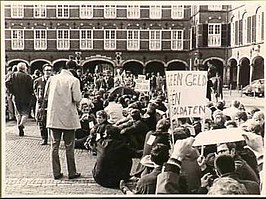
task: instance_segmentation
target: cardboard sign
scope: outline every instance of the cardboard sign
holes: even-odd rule
[[[146,76],[144,75],[138,75],[138,78],[136,79],[143,80],[141,81],[146,80]]]
[[[202,117],[205,115],[206,107],[205,108],[206,101],[207,79],[207,71],[166,71],[166,80],[168,100],[169,105],[170,109],[170,114],[171,120],[176,119],[183,117]]]
[[[136,82],[134,90],[136,91],[143,92],[150,91],[150,81],[148,80],[139,79],[135,79],[135,84]]]

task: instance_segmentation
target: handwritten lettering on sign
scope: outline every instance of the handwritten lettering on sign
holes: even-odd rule
[[[135,79],[135,84],[136,82],[135,87],[135,91],[144,92],[149,91],[150,89],[150,81],[148,80],[146,80],[142,78],[138,79]]]
[[[207,82],[207,71],[166,71],[166,81],[168,97],[168,101],[170,109],[170,113],[171,119],[176,119],[182,117],[202,117],[205,113],[206,96]]]

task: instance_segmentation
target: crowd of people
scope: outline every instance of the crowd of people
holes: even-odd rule
[[[9,108],[6,114],[16,116],[18,136],[24,136],[24,130],[27,119],[33,112],[40,130],[42,140],[41,145],[48,145],[48,135],[51,139],[52,150],[52,167],[55,180],[63,178],[58,153],[62,135],[65,144],[69,179],[77,178],[82,175],[76,171],[74,149],[85,149],[91,152],[97,159],[92,172],[95,181],[103,187],[120,188],[124,194],[207,194],[211,195],[238,194],[261,194],[262,188],[265,183],[263,178],[264,134],[265,127],[264,112],[256,107],[248,109],[238,100],[233,100],[230,104],[226,104],[223,98],[221,87],[222,82],[219,76],[214,77],[214,82],[209,82],[209,88],[212,94],[207,92],[206,101],[207,110],[204,119],[196,117],[179,118],[175,121],[170,121],[165,78],[155,74],[147,75],[146,79],[150,80],[150,92],[138,92],[134,94],[112,93],[112,88],[119,86],[129,87],[134,90],[134,75],[126,72],[113,76],[110,71],[94,73],[84,72],[77,66],[75,61],[69,60],[58,73],[52,71],[53,67],[48,64],[43,65],[43,70],[32,75],[28,74],[26,63],[20,62],[6,73],[6,101]],[[202,131],[235,128],[244,130],[243,136],[245,140],[235,142],[217,143],[198,147],[192,146],[196,138]],[[128,185],[133,182],[136,186],[132,188]],[[133,159],[137,160],[137,165],[133,166]]]

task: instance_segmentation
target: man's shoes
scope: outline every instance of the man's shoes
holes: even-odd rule
[[[41,140],[43,141],[39,144],[42,145],[47,145],[47,143],[48,145],[47,140]]]
[[[72,179],[79,178],[81,175],[81,173],[76,173],[72,176],[70,176],[67,178]]]
[[[54,179],[57,180],[61,179],[63,177],[63,173],[61,173],[57,176],[54,176]]]
[[[24,127],[23,125],[19,125],[18,128],[19,132],[19,136],[24,136],[24,129],[23,131]]]

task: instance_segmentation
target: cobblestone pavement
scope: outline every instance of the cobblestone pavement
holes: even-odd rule
[[[75,150],[76,163],[77,167],[77,171],[82,173],[82,177],[74,180],[70,180],[66,177],[68,176],[66,166],[65,149],[60,151],[61,165],[64,176],[61,180],[54,180],[52,173],[50,155],[50,145],[40,146],[40,137],[38,129],[34,120],[30,119],[26,125],[25,130],[25,136],[20,138],[17,134],[16,126],[14,121],[7,122],[5,129],[2,143],[5,143],[2,159],[3,170],[2,175],[2,195],[3,197],[40,196],[59,196],[92,195],[122,195],[121,191],[117,189],[111,189],[102,187],[94,181],[91,171],[96,160],[95,156],[93,156],[86,150]],[[60,146],[63,149],[65,148],[62,141]]]
[[[77,167],[77,171],[82,173],[82,177],[74,180],[68,180],[67,175],[65,151],[60,149],[61,164],[64,177],[60,180],[54,180],[52,174],[50,155],[50,146],[48,145],[43,146],[39,145],[40,139],[40,134],[35,122],[33,119],[29,119],[28,123],[26,124],[24,137],[18,137],[15,121],[6,122],[2,127],[2,186],[1,190],[3,197],[21,197],[26,196],[35,197],[44,196],[42,197],[53,196],[69,196],[73,197],[78,196],[95,196],[97,197],[111,195],[122,195],[121,191],[117,189],[110,189],[102,187],[94,181],[91,171],[96,160],[95,156],[93,156],[85,150],[75,150],[76,163]],[[256,98],[241,96],[239,92],[232,92],[230,95],[229,91],[225,91],[224,93],[226,105],[230,105],[231,99],[238,99],[248,108],[255,105],[264,109],[265,99],[263,98]],[[64,150],[63,142],[62,142],[60,147]]]

